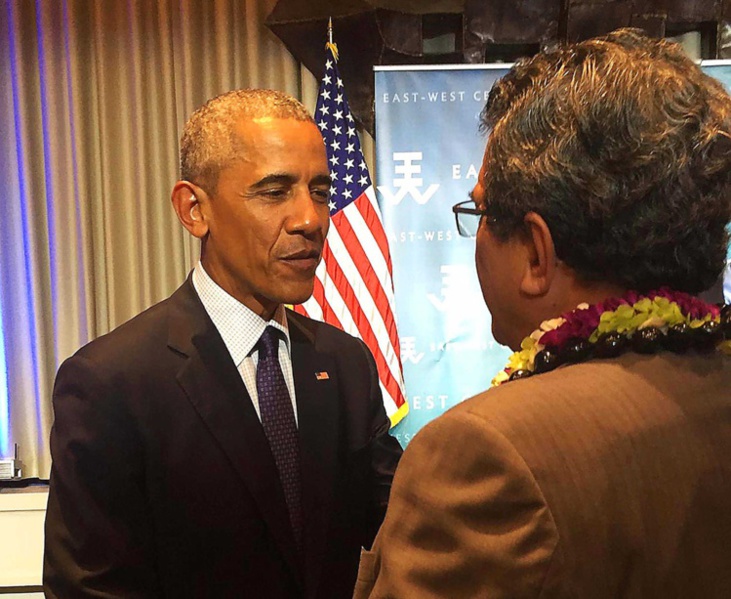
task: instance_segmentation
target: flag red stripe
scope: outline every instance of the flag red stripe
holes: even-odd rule
[[[372,234],[373,237],[378,245],[387,264],[388,272],[392,277],[392,264],[388,242],[381,218],[368,197],[366,196],[363,201],[357,203],[358,209]]]
[[[400,387],[393,375],[376,339],[369,320],[363,312],[361,308],[356,295],[349,281],[343,272],[334,255],[331,252],[326,261],[327,272],[340,292],[343,299],[350,312],[357,327],[361,334],[362,338],[373,354],[384,386],[399,407],[403,404],[404,400]]]
[[[391,292],[393,293],[392,263],[386,234],[380,216],[365,193],[357,203],[357,207],[374,239],[379,247],[386,263],[391,285]],[[397,355],[400,357],[400,341],[397,333],[397,329],[393,315],[393,306],[386,295],[386,308],[390,317],[390,323],[386,325],[389,332],[390,340],[394,347]],[[379,288],[382,288],[381,282],[379,280]]]
[[[332,220],[338,230],[345,245],[359,274],[372,298],[384,322],[385,327],[389,334],[389,339],[398,355],[400,355],[399,342],[394,318],[390,303],[379,278],[371,266],[370,261],[360,242],[359,238],[353,229],[344,212],[342,211],[333,216]],[[360,203],[368,199],[362,196],[355,202]]]

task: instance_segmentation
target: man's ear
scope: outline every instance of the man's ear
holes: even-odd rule
[[[178,218],[182,225],[195,237],[201,239],[207,235],[208,231],[208,226],[201,210],[201,202],[208,200],[206,193],[199,187],[187,181],[178,181],[173,188],[171,198],[172,204]]]
[[[523,293],[530,296],[543,296],[549,291],[557,272],[557,259],[550,229],[544,219],[538,214],[534,212],[529,212],[524,216],[525,236],[524,240],[528,258],[521,282],[520,288]]]

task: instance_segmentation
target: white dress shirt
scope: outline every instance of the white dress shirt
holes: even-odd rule
[[[279,360],[292,403],[295,418],[297,422],[297,407],[294,386],[289,335],[284,305],[280,305],[271,320],[267,322],[220,287],[208,274],[199,260],[193,271],[192,280],[195,289],[202,302],[205,309],[219,332],[228,351],[242,378],[260,420],[261,416],[256,385],[256,369],[258,362],[258,352],[256,345],[266,327],[270,325],[282,331],[283,335],[279,341]]]

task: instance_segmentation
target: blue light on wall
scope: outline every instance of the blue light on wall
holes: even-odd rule
[[[9,397],[7,379],[7,367],[5,351],[5,342],[3,329],[2,312],[2,306],[0,302],[0,456],[8,456],[9,432]]]

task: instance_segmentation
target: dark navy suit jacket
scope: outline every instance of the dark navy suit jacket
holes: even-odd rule
[[[344,598],[352,595],[361,546],[369,547],[383,518],[401,447],[388,433],[389,421],[384,411],[374,360],[364,344],[339,330],[288,311],[301,452],[305,559],[300,564],[276,467],[259,420],[235,365],[188,278],[175,294],[110,333],[85,346],[60,367],[54,391],[55,421],[51,436],[53,463],[46,527],[44,589],[48,597],[163,597]]]

